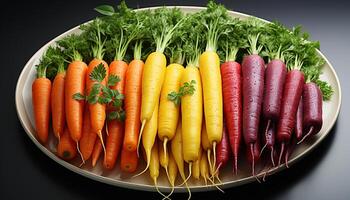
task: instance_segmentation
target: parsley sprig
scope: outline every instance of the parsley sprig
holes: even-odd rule
[[[118,119],[116,120],[123,121],[125,118],[125,112],[122,108],[122,100],[124,99],[124,95],[119,92],[118,90],[114,90],[110,88],[119,82],[120,78],[118,76],[112,75],[109,76],[107,82],[107,86],[100,83],[105,79],[106,75],[106,70],[103,64],[101,63],[97,65],[91,73],[89,77],[91,80],[97,82],[93,84],[93,85],[89,94],[86,95],[86,96],[80,93],[73,94],[73,99],[78,100],[84,100],[91,104],[97,104],[95,103],[104,104],[108,104],[112,105],[113,109],[107,116],[109,120]]]
[[[197,83],[196,82],[195,80],[191,80],[190,82],[186,82],[180,87],[179,92],[172,91],[172,92],[168,94],[168,100],[173,101],[177,106],[179,105],[181,101],[181,97],[182,97],[186,95],[193,95],[195,91],[195,87],[193,86]]]

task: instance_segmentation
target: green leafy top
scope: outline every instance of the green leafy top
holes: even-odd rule
[[[152,34],[154,43],[156,48],[156,51],[159,52],[163,53],[168,44],[172,42],[172,38],[174,34],[176,34],[177,29],[185,20],[184,16],[183,18],[183,13],[177,8],[168,9],[168,8],[163,7],[161,8],[156,9],[152,12],[150,12],[146,23],[149,28],[151,34]]]
[[[57,44],[63,49],[63,53],[65,57],[67,57],[72,61],[83,61],[83,57],[85,59],[87,59],[88,56],[87,55],[89,51],[89,46],[87,40],[81,35],[71,34],[57,41]]]
[[[114,14],[109,17],[103,18],[109,25],[106,31],[106,33],[109,39],[106,44],[106,48],[109,50],[112,50],[112,52],[109,51],[108,54],[114,54],[114,60],[123,60],[125,56],[128,46],[132,40],[142,39],[147,28],[144,25],[144,21],[146,20],[146,16],[143,11],[137,13],[130,9],[126,5],[123,1],[117,8]]]
[[[186,95],[193,95],[195,91],[195,87],[196,81],[194,80],[189,81],[191,82],[186,82],[180,87],[179,92],[172,91],[172,92],[168,94],[168,100],[173,101],[175,105],[179,106],[181,101],[181,97],[182,97]]]
[[[81,25],[80,29],[83,30],[82,36],[88,43],[91,49],[91,57],[99,59],[103,59],[105,51],[104,47],[106,39],[105,35],[105,31],[108,24],[104,23],[100,18],[95,18],[92,22],[87,24]]]
[[[245,32],[244,34],[247,39],[248,43],[248,47],[247,49],[248,53],[252,55],[255,54],[260,54],[260,53],[263,48],[263,46],[259,40],[261,33],[264,33],[266,23],[254,17],[252,17],[245,20],[243,30],[245,30]]]
[[[66,65],[66,60],[61,49],[58,47],[49,46],[48,48],[37,66],[37,76],[40,77],[46,77],[51,80],[55,77],[57,73],[59,73],[64,72]]]
[[[207,5],[207,9],[203,12],[202,13],[202,23],[205,27],[206,28],[205,32],[206,38],[206,46],[205,51],[209,51],[216,52],[218,47],[218,41],[221,35],[225,33],[227,24],[227,20],[230,19],[228,15],[227,10],[223,5],[214,3],[213,1],[209,1]]]
[[[243,22],[241,21],[237,18],[227,19],[227,24],[225,34],[223,34],[221,38],[218,42],[219,49],[218,52],[219,55],[221,60],[225,62],[232,61],[236,61],[237,59],[237,55],[239,50],[248,47],[248,43],[247,39],[244,34],[243,26]]]

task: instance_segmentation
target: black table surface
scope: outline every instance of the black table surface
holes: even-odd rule
[[[21,2],[12,0],[7,2],[2,1],[1,18],[1,72],[0,87],[2,104],[1,109],[0,170],[0,199],[63,199],[68,200],[113,198],[114,199],[135,198],[141,194],[143,199],[161,199],[156,193],[145,192],[115,187],[88,179],[72,172],[59,165],[42,153],[30,140],[23,129],[17,117],[15,106],[15,86],[22,68],[32,55],[43,45],[61,33],[73,27],[89,20],[97,15],[93,10],[98,4],[114,4],[118,1],[61,1],[57,0],[37,1],[25,1]],[[236,198],[283,199],[350,199],[349,185],[350,177],[348,170],[350,163],[349,155],[350,149],[349,119],[350,83],[349,79],[350,71],[349,63],[347,59],[350,54],[350,7],[349,1],[343,0],[324,1],[312,0],[307,1],[297,0],[292,1],[282,0],[235,0],[233,1],[219,1],[230,9],[270,20],[277,20],[290,27],[301,24],[311,35],[311,39],[320,41],[322,51],[334,66],[338,74],[343,90],[343,103],[338,120],[328,137],[313,152],[289,169],[270,177],[266,183],[253,183],[225,190],[225,195],[218,192],[194,193],[192,199],[232,199]],[[127,1],[128,5],[133,8],[163,5],[205,5],[207,1],[188,0],[186,1]],[[175,194],[174,199],[185,199],[188,194]]]

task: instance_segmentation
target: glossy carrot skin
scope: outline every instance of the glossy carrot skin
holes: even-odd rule
[[[233,62],[226,62],[221,65],[222,86],[223,96],[223,102],[224,116],[226,121],[226,125],[228,129],[229,141],[231,149],[234,159],[234,170],[237,171],[238,159],[239,151],[241,143],[242,131],[242,72],[240,63]]]
[[[217,166],[219,169],[219,170],[223,168],[227,163],[229,159],[230,155],[230,151],[228,135],[228,131],[227,129],[225,120],[224,119],[223,126],[224,124],[222,139],[218,144],[216,147],[216,158]]]
[[[319,87],[315,83],[311,82],[304,84],[303,89],[303,123],[304,133],[308,133],[313,126],[313,129],[311,133],[311,135],[315,135],[316,134],[321,130],[323,122],[322,113],[322,104],[323,102],[322,97],[322,93]]]
[[[124,122],[121,122],[117,120],[108,120],[107,124],[108,130],[108,134],[106,138],[106,155],[105,155],[103,164],[104,168],[108,169],[110,170],[114,168],[117,159],[121,148],[124,135]]]
[[[85,94],[85,82],[87,66],[84,62],[78,61],[73,61],[68,67],[66,72],[65,85],[65,108],[67,125],[70,132],[73,140],[77,142],[79,141],[82,134],[83,115],[84,109],[84,101],[80,101],[73,99],[73,95],[77,93]]]
[[[262,112],[265,119],[275,122],[277,121],[280,115],[280,110],[283,91],[285,79],[287,73],[287,69],[285,65],[281,60],[275,59],[271,61],[270,61],[267,66],[265,72],[265,83],[263,105],[263,110]]]
[[[125,121],[125,135],[123,143],[124,149],[127,146],[131,146],[130,150],[136,150],[140,129],[141,124],[140,120],[141,104],[141,99],[142,79],[142,75],[144,64],[142,60],[133,60],[129,65],[126,72],[125,85],[125,99],[124,104],[125,112],[127,113]]]
[[[88,160],[91,156],[93,152],[94,148],[95,140],[96,142],[97,135],[96,133],[92,131],[91,127],[90,116],[89,108],[87,106],[85,107],[83,123],[82,136],[79,142],[79,147],[82,154],[82,156],[84,160]]]
[[[264,60],[258,55],[250,55],[244,57],[242,65],[242,72],[243,78],[242,82],[243,98],[243,134],[246,145],[254,144],[257,140],[260,122],[260,114],[262,109],[262,105],[264,86],[264,81],[265,67]]]
[[[98,134],[101,132],[103,127],[105,123],[106,115],[106,106],[105,104],[101,104],[97,102],[98,103],[92,104],[88,104],[90,113],[91,127],[94,132]],[[104,66],[106,70],[106,76],[101,83],[102,85],[106,85],[106,83],[108,79],[108,66],[106,62],[102,60],[94,58],[89,64],[86,74],[86,88],[87,94],[89,94],[93,86],[96,82],[91,80],[90,76],[95,67],[102,63]]]
[[[74,158],[77,154],[76,144],[75,141],[73,141],[70,135],[68,128],[64,128],[64,132],[63,132],[60,140],[57,147],[57,155],[63,159],[66,160],[70,160]]]
[[[32,99],[34,114],[35,121],[35,125],[37,137],[40,143],[45,144],[47,143],[48,137],[49,128],[50,114],[50,102],[51,86],[51,82],[49,79],[45,78],[38,78],[33,82],[32,87]]]
[[[105,169],[112,170],[114,167],[120,152],[122,141],[123,143],[124,131],[124,122],[121,122],[115,119],[116,120],[108,120],[107,125],[108,133],[106,137],[106,153],[104,159],[103,165]],[[125,81],[125,77],[128,66],[126,62],[118,60],[114,60],[109,67],[109,76],[112,75],[118,76],[120,80],[116,85],[109,87],[114,90],[118,90],[120,93],[124,95]],[[110,105],[108,105],[108,111],[112,111],[114,108]]]
[[[301,96],[304,83],[304,75],[301,71],[297,70],[292,70],[287,74],[286,78],[283,95],[282,102],[283,102],[281,108],[280,119],[278,123],[277,134],[277,140],[280,142],[287,142],[290,140],[292,132],[295,126],[295,122],[296,114]]]
[[[65,99],[64,94],[65,76],[65,72],[60,72],[62,73],[57,73],[57,74],[52,84],[51,99],[51,103],[52,123],[53,131],[56,138],[60,139],[60,135],[62,134],[65,124],[65,112],[64,101]]]
[[[121,161],[120,166],[122,171],[126,172],[131,173],[135,172],[137,170],[138,162],[138,158],[137,151],[132,152],[123,149],[121,155]]]

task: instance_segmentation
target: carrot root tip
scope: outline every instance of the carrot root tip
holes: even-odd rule
[[[79,154],[82,160],[82,162],[80,166],[78,167],[80,167],[85,164],[85,161],[83,156],[81,152],[79,147],[79,143],[77,141],[76,143],[77,147],[76,147]]]
[[[137,145],[137,150],[136,148],[137,153],[137,157],[141,157],[139,155],[139,148],[141,141],[142,135],[146,122],[146,120],[143,120],[142,123],[140,131]]]
[[[301,144],[302,142],[310,136],[313,131],[314,127],[312,126],[309,131],[297,144]]]
[[[278,162],[278,166],[280,166],[283,153],[284,153],[285,144],[283,141],[281,144],[281,149]]]

